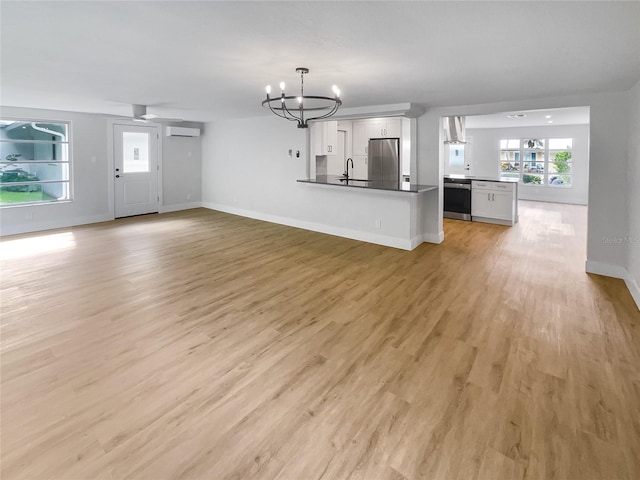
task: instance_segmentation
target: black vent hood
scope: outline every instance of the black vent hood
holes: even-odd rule
[[[445,140],[444,143],[447,144],[463,144],[467,143],[465,140],[465,117],[461,116],[452,116],[450,117],[443,117],[444,123]]]

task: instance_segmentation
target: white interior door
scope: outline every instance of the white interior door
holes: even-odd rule
[[[159,132],[157,126],[140,126],[114,125],[114,138],[115,218],[158,212],[159,199],[158,194],[158,146]]]

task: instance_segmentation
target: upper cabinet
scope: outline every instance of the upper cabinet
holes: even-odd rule
[[[337,151],[337,121],[327,121],[325,122],[318,122],[313,124],[315,143],[315,155],[335,155]]]
[[[389,137],[393,138],[395,137],[399,138],[401,135],[401,122],[400,118],[380,118],[378,119],[374,119],[368,120],[369,124],[368,132],[369,134],[369,138],[384,138]]]
[[[352,131],[352,150],[354,156],[365,156],[368,154],[367,149],[368,148],[369,132],[368,130],[369,126],[368,120],[358,120],[353,122]]]
[[[368,155],[368,141],[372,138],[401,138],[402,131],[400,118],[378,118],[374,119],[369,119],[357,120],[353,122],[353,156]]]

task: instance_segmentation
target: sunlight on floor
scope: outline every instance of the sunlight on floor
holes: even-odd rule
[[[0,260],[10,260],[24,258],[46,253],[58,252],[75,248],[76,244],[73,232],[65,232],[63,233],[50,234],[12,240],[7,240],[0,243]]]

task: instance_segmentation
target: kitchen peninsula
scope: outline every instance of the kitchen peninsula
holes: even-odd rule
[[[438,216],[439,188],[434,185],[418,185],[405,182],[374,182],[350,178],[348,182],[338,180],[340,176],[330,175],[298,180],[299,187],[306,190],[304,197],[312,198],[318,212],[326,212],[327,216],[325,225],[316,224],[312,226],[298,225],[303,227],[326,233],[411,251],[423,242],[440,243],[443,238],[442,232],[434,233],[428,231],[428,226],[433,223],[433,217]]]
[[[359,179],[345,178],[344,176],[328,175],[319,175],[314,179],[301,179],[296,181],[303,183],[308,183],[320,185],[326,185],[342,187],[350,187],[367,189],[372,190],[380,190],[411,193],[416,194],[438,189],[438,185],[427,185],[413,184],[409,182],[392,182],[374,181]]]

